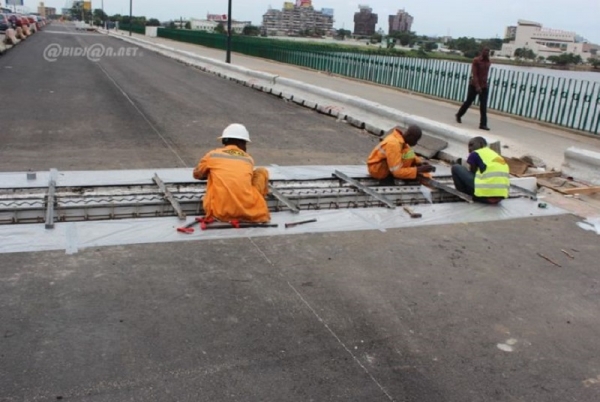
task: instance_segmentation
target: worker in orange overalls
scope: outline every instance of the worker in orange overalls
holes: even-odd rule
[[[404,134],[399,127],[395,127],[373,150],[369,156],[367,162],[369,174],[375,179],[384,180],[391,180],[396,179],[407,180],[416,179],[418,174],[427,177],[431,176],[430,172],[436,170],[433,166],[416,155],[414,151],[411,147],[416,145],[422,136],[422,131],[420,127],[415,125],[410,125]]]
[[[205,218],[215,218],[221,221],[227,221],[238,220],[244,222],[267,222],[271,219],[265,197],[268,192],[268,184],[269,174],[265,168],[254,169],[254,162],[252,158],[246,151],[246,144],[250,141],[248,129],[240,124],[230,124],[223,132],[220,138],[224,147],[210,151],[202,158],[192,174],[195,179],[208,179],[206,194],[203,200],[203,206],[205,213]]]

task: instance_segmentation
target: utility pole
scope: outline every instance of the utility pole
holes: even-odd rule
[[[102,24],[105,30],[107,29],[106,22],[105,14],[104,9],[104,0],[102,0],[101,4],[102,14],[102,20],[103,24]]]
[[[231,63],[231,39],[232,31],[231,26],[232,20],[231,22],[232,8],[232,0],[228,0],[228,15],[227,28],[228,26],[227,33],[227,42],[226,59],[226,63]]]
[[[129,23],[129,36],[132,36],[132,0],[130,0],[130,4]]]

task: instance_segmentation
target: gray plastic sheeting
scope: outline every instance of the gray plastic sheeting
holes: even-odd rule
[[[369,230],[379,230],[384,232],[388,229],[407,228],[430,225],[483,222],[521,218],[557,215],[566,213],[566,211],[550,205],[545,209],[538,208],[537,203],[526,199],[511,199],[503,201],[499,206],[459,203],[412,206],[413,210],[422,214],[422,218],[412,219],[400,207],[393,210],[384,208],[306,211],[294,215],[288,212],[272,213],[272,222],[280,225],[276,228],[261,228],[210,230],[203,231],[196,225],[194,234],[177,233],[176,228],[186,224],[174,217],[87,222],[56,223],[55,228],[51,230],[44,229],[44,224],[5,225],[0,227],[0,253],[25,252],[52,250],[64,250],[69,254],[88,248],[132,244],[243,238],[311,233]],[[302,225],[286,229],[284,223],[301,221],[316,218],[317,222]],[[187,222],[191,222],[193,218],[189,217]]]
[[[195,181],[192,176],[193,168],[176,168],[170,169],[120,170],[96,171],[58,171],[56,183],[57,187],[106,186],[145,185],[155,183],[151,180],[155,173],[162,179],[165,184],[187,183]],[[337,165],[281,166],[273,165],[267,167],[272,181],[283,180],[313,180],[331,178],[333,172],[337,170],[349,176],[357,178],[368,177],[367,165]],[[0,188],[34,188],[47,187],[50,179],[50,170],[41,172],[35,172],[36,178],[32,180],[27,180],[27,172],[18,172],[0,173]],[[437,165],[437,171],[434,175],[450,175],[449,166]]]

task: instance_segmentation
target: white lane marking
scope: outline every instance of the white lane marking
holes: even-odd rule
[[[162,140],[166,145],[176,156],[180,160],[184,167],[188,167],[186,163],[171,145],[156,128],[150,121],[146,116],[137,106],[121,87],[118,84],[99,63],[95,63],[104,73],[114,85],[123,95],[142,117],[152,129]]]

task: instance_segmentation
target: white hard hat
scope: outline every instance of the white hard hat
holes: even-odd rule
[[[220,138],[218,139],[223,139],[227,138],[243,140],[247,142],[251,142],[250,140],[249,133],[245,126],[241,124],[234,123],[225,128]]]

